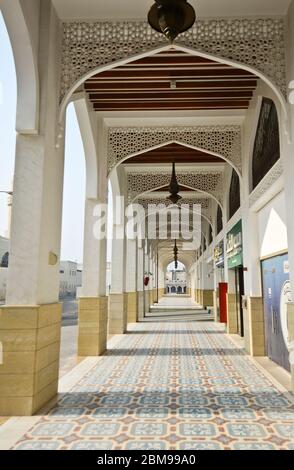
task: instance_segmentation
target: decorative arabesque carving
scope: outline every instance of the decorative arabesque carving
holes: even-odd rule
[[[179,184],[189,187],[193,190],[205,192],[213,196],[221,203],[223,194],[223,176],[222,171],[202,169],[198,169],[197,172],[191,172],[177,170],[177,179]],[[135,172],[128,174],[128,194],[129,202],[133,202],[138,196],[153,190],[166,186],[170,181],[170,172],[158,172],[139,173]]]
[[[251,67],[266,75],[286,96],[285,54],[284,19],[271,17],[261,18],[243,18],[236,19],[221,18],[209,19],[198,19],[193,28],[178,37],[176,44],[192,48],[197,51],[237,62]],[[137,54],[149,52],[161,46],[167,46],[166,39],[160,34],[151,29],[146,21],[112,22],[74,21],[63,23],[61,86],[61,101],[77,81],[88,73],[100,67],[122,60],[131,58]]]
[[[277,162],[269,171],[261,181],[251,193],[249,197],[249,201],[250,207],[262,197],[283,174],[283,165],[281,160],[278,160]]]
[[[170,127],[142,127],[116,128],[112,127],[108,129],[108,171],[110,171],[120,162],[127,157],[131,156],[158,146],[173,142],[177,142],[211,152],[224,157],[236,167],[241,173],[241,127],[237,125],[218,125],[220,126]]]

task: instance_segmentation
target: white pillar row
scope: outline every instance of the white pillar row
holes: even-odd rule
[[[163,267],[161,263],[159,258],[158,274],[158,278],[159,296],[159,300],[164,295],[165,285],[165,272]]]
[[[124,231],[125,229],[124,223],[120,224],[114,224],[113,229],[111,275],[111,290],[109,300],[109,334],[124,334],[127,328],[127,306],[126,283],[126,240]]]
[[[127,305],[127,319],[128,323],[132,323],[137,322],[138,318],[138,307],[137,284],[137,239],[127,239],[126,242],[126,283]]]
[[[57,122],[59,99],[59,67],[60,23],[50,0],[45,0],[40,3],[39,27],[36,28],[36,39],[39,33],[38,67],[40,80],[39,127],[37,136],[17,134],[15,164],[14,190],[6,304],[0,311],[0,341],[3,347],[4,359],[0,379],[0,415],[32,415],[56,395],[58,382],[61,321],[61,306],[58,302],[59,292],[59,276],[64,160],[64,134],[59,131]],[[15,342],[15,333],[25,329],[30,338],[30,352],[27,351],[28,344]],[[22,109],[23,115],[30,115],[29,107],[34,105],[28,96],[27,109]],[[25,371],[23,365],[24,354],[27,357]],[[40,347],[40,337],[46,339]]]
[[[144,254],[144,277],[147,276],[151,277],[150,276],[150,269],[149,258],[148,247],[148,243],[149,242],[145,241]],[[144,312],[148,314],[150,307],[150,299],[149,292],[151,280],[149,280],[149,282],[148,286],[144,286]]]
[[[107,230],[107,219],[106,194],[105,200],[101,201],[96,199],[86,199],[85,206],[84,243],[83,270],[81,296],[79,299],[79,321],[78,344],[78,356],[97,356],[103,354],[106,349],[107,339],[107,327],[108,299],[106,295],[106,284],[107,242],[105,230]],[[104,223],[96,226],[98,213]]]
[[[143,244],[141,240],[138,241],[137,254],[137,281],[138,303],[138,318],[139,320],[144,318],[144,249]]]
[[[102,202],[98,200],[87,199],[85,203],[85,218],[84,241],[83,272],[81,296],[84,297],[106,297],[106,264],[107,242],[106,236],[103,236],[95,233],[95,224],[97,221],[97,216],[95,210],[100,204],[105,204],[106,201]],[[107,224],[106,216],[105,218],[105,223]]]

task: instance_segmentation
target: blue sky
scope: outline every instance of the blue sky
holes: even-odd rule
[[[84,216],[85,186],[85,175],[84,152],[77,121],[73,105],[69,105],[67,112],[65,168],[63,208],[62,239],[61,259],[67,259],[82,262],[83,244]],[[0,190],[10,190],[13,181],[15,150],[15,125],[16,103],[16,77],[13,56],[9,39],[3,19],[0,13],[0,129]],[[0,194],[0,235],[5,236],[7,231],[8,221],[7,198],[5,194]]]

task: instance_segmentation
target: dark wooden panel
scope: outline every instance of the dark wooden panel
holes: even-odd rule
[[[118,79],[116,78],[124,79],[128,79],[128,78],[137,80],[141,79],[152,78],[174,79],[188,77],[186,78],[197,77],[246,77],[252,77],[252,73],[241,70],[232,68],[221,70],[217,69],[193,70],[187,70],[177,69],[168,71],[162,70],[155,71],[155,70],[144,71],[122,70],[119,68],[110,71],[102,72],[94,76],[96,80],[111,79]]]
[[[93,104],[93,108],[98,111],[167,110],[198,110],[247,109],[257,84],[257,77],[250,72],[205,58],[193,55],[180,51],[163,51],[163,52],[139,59],[129,63],[95,75],[88,79],[85,84],[85,90],[89,93],[89,97]],[[172,82],[176,82],[176,88],[171,87]],[[153,155],[153,159],[161,158],[157,155]],[[176,158],[184,158],[179,153]],[[184,155],[188,158],[196,158],[190,156]],[[204,158],[198,155],[199,159]]]
[[[147,80],[139,82],[136,81],[130,82],[107,82],[92,81],[88,80],[85,84],[85,88],[87,91],[110,90],[115,90],[119,91],[124,90],[162,90],[160,89],[169,90],[170,88],[170,81],[164,81],[160,82],[152,80],[150,83]],[[255,89],[257,85],[257,79],[241,80],[237,80],[222,80],[224,81],[217,80],[205,81],[201,80],[199,81],[195,80],[191,81],[177,81],[177,90],[204,89],[209,89],[207,90],[215,89],[219,90],[220,89]]]
[[[200,99],[207,99],[211,98],[226,99],[236,98],[241,99],[243,98],[248,99],[252,98],[253,92],[251,91],[221,91],[191,92],[185,92],[179,91],[171,90],[167,92],[150,92],[146,93],[138,92],[128,92],[124,94],[122,92],[110,93],[101,92],[99,93],[90,93],[89,97],[91,101],[101,101],[128,100],[161,100],[165,99],[167,100]]]
[[[219,101],[188,102],[159,102],[155,103],[145,102],[144,101],[140,102],[120,103],[94,103],[93,105],[95,110],[134,110],[175,109],[201,109],[199,110],[208,109],[247,109],[249,105],[249,101],[243,100],[237,101],[232,100],[228,101]]]
[[[199,150],[195,150],[176,143],[172,143],[174,144],[169,144],[133,157],[125,161],[124,164],[165,164],[174,162],[177,163],[223,163],[223,160],[215,156]]]

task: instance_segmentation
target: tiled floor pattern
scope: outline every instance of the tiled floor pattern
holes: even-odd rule
[[[289,395],[282,393],[242,350],[237,348],[223,332],[222,327],[213,323],[185,321],[181,322],[147,322],[132,326],[132,330],[126,335],[73,387],[72,391],[60,397],[58,404],[48,415],[42,417],[16,445],[15,449],[147,449],[151,450],[170,449],[294,449],[294,406]]]

